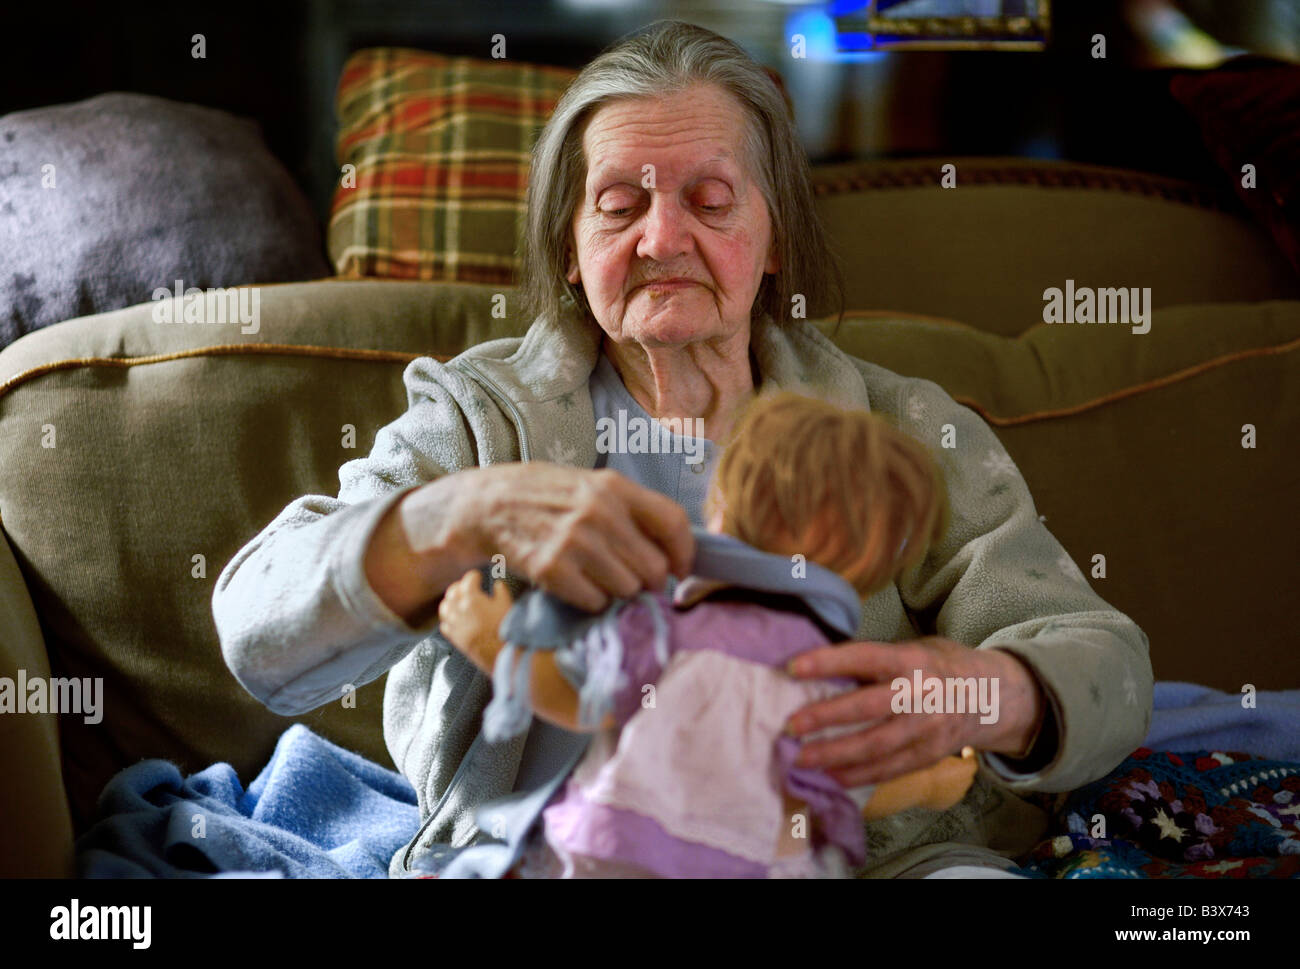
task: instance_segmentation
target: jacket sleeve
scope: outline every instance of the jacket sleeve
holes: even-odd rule
[[[412,628],[384,604],[367,582],[362,561],[371,535],[383,515],[413,487],[477,463],[462,411],[444,385],[456,379],[432,358],[418,358],[403,373],[409,407],[403,415],[379,431],[370,455],[342,465],[338,498],[309,494],[290,503],[224,567],[214,587],[213,613],[225,661],[242,686],[274,712],[293,716],[340,698],[348,687],[359,687],[379,677],[437,628],[436,618],[422,629]]]
[[[987,423],[930,380],[902,380],[890,405],[902,429],[929,446],[945,478],[951,514],[950,527],[923,562],[897,583],[905,605],[938,635],[982,649],[996,648],[1015,654],[1035,674],[1049,706],[1038,738],[1021,761],[981,751],[981,766],[997,781],[1014,792],[1071,790],[1105,775],[1142,742],[1151,719],[1153,680],[1146,634],[1127,616],[1111,607],[1094,592],[1077,566],[1040,520],[1025,482]]]

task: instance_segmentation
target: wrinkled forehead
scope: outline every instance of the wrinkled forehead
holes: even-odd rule
[[[761,144],[752,118],[736,98],[719,88],[699,85],[676,94],[659,97],[620,98],[598,106],[585,120],[577,136],[583,161],[581,187],[593,188],[602,180],[642,179],[646,165],[654,165],[656,180],[716,177],[731,181],[762,179],[756,167],[755,147]],[[691,105],[689,111],[673,111],[684,103]]]

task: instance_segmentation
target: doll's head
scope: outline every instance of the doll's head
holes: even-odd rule
[[[763,550],[784,555],[799,554],[842,575],[864,600],[894,580],[898,574],[923,560],[930,543],[942,535],[947,523],[947,504],[942,480],[926,448],[877,415],[786,392],[758,395],[737,419],[713,478],[705,507],[706,521],[721,515],[720,530]]]

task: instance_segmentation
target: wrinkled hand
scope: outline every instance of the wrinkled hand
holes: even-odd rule
[[[684,579],[694,563],[695,549],[690,520],[684,508],[671,498],[634,482],[612,468],[584,469],[538,461],[503,463],[474,469],[458,517],[484,561],[500,553],[511,572],[576,607],[592,612],[604,611],[614,598],[629,598],[643,590],[662,590],[669,573]]]
[[[503,646],[497,633],[501,622],[513,604],[513,597],[503,581],[494,581],[491,596],[483,592],[479,570],[472,570],[447,588],[438,610],[441,633],[483,671],[491,673],[498,653]]]
[[[878,784],[931,765],[967,746],[1014,756],[1022,753],[1038,729],[1045,707],[1045,697],[1033,673],[1014,655],[1001,649],[975,649],[942,637],[927,637],[916,641],[897,643],[855,642],[812,650],[792,660],[789,673],[800,678],[846,677],[860,681],[863,686],[797,710],[787,723],[787,730],[796,737],[832,726],[864,724],[864,729],[805,743],[797,762],[801,766],[824,768],[845,787]],[[891,682],[900,677],[911,682],[916,669],[925,678],[976,677],[998,678],[998,721],[982,725],[980,712],[893,713]],[[918,709],[920,698],[913,697],[913,709]]]

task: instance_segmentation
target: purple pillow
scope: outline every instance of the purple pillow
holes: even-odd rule
[[[156,288],[208,288],[322,278],[331,274],[323,252],[320,229],[308,202],[281,163],[266,148],[257,123],[218,110],[139,94],[109,93],[80,102],[13,113],[0,118],[0,348],[34,329],[61,321],[149,301]]]

